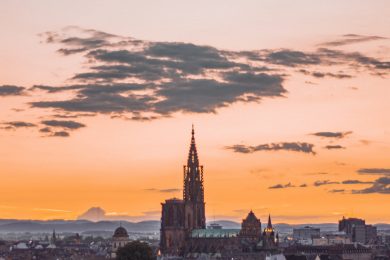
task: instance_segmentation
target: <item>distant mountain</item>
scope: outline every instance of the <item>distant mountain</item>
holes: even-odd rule
[[[76,218],[79,220],[83,220],[98,221],[105,220],[106,214],[105,210],[99,207],[92,207],[82,214]]]
[[[106,220],[94,222],[89,220],[50,220],[46,221],[36,220],[24,220],[4,219],[0,219],[0,232],[4,233],[7,232],[29,232],[33,233],[42,232],[46,232],[50,233],[54,229],[58,232],[76,232],[80,233],[85,232],[89,233],[98,232],[113,232],[120,224],[130,232],[137,232],[141,233],[148,232],[159,232],[160,228],[160,221],[155,220],[138,222]],[[274,225],[278,232],[285,233],[290,233],[295,228],[307,226],[317,227],[321,229],[321,231],[336,231],[338,227],[336,223],[308,224],[291,225],[291,224],[280,223]],[[210,222],[206,224],[216,223],[227,229],[239,229],[242,225],[237,222],[226,220],[218,220]],[[390,230],[390,224],[382,223],[381,224],[377,224],[378,230]]]
[[[119,221],[138,222],[143,220],[141,219],[149,218],[153,218],[157,219],[161,216],[159,211],[150,211],[144,214],[145,215],[136,216],[132,216],[124,214],[119,214],[114,212],[112,213],[107,213],[103,208],[99,207],[91,207],[85,212],[76,218],[79,220],[85,220],[94,221],[94,222],[107,220],[108,221]]]
[[[54,229],[58,232],[79,232],[79,233],[87,231],[109,231],[113,232],[115,229],[121,225],[126,228],[130,232],[158,232],[160,228],[160,221],[143,221],[139,222],[117,221],[102,221],[94,222],[86,220],[51,220],[47,221],[31,220],[8,220],[6,221],[0,221],[0,232],[52,232]]]
[[[228,229],[239,229],[241,228],[241,224],[237,222],[226,220],[216,220],[218,221],[213,221],[207,222],[207,226],[213,223],[215,223],[221,225],[223,228]]]
[[[390,224],[384,223],[379,223],[374,225],[376,226],[378,230],[390,230]]]

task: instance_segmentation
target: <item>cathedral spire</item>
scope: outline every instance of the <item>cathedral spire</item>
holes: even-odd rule
[[[188,158],[187,167],[199,167],[199,161],[196,146],[195,140],[195,136],[194,125],[192,125],[191,140],[190,148]]]
[[[184,168],[184,185],[183,194],[184,200],[188,201],[204,203],[203,172],[203,167],[199,165],[199,160],[195,140],[195,132],[194,127],[192,124],[191,139],[190,147],[189,151],[187,164]]]
[[[268,224],[267,225],[267,229],[273,229],[270,215],[269,213]]]

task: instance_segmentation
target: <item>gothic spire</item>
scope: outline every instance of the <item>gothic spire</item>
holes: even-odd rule
[[[197,152],[195,140],[195,136],[194,125],[192,125],[192,132],[190,148],[189,153],[187,165],[189,167],[198,167],[199,165],[198,155]]]
[[[183,199],[188,206],[192,207],[192,217],[188,215],[188,220],[187,224],[189,229],[198,228],[204,229],[206,227],[205,216],[204,194],[203,177],[203,166],[200,166],[196,147],[194,126],[192,124],[191,138],[191,142],[189,151],[187,164],[184,168]]]
[[[270,215],[269,213],[268,224],[267,225],[267,229],[273,229]]]
[[[185,201],[191,201],[204,202],[204,198],[203,175],[203,167],[199,165],[199,161],[197,151],[195,140],[195,134],[194,127],[192,124],[191,139],[190,147],[189,151],[187,164],[184,168],[184,183],[183,196]]]

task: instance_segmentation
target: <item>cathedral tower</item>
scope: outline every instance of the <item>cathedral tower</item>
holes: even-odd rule
[[[204,195],[203,176],[203,166],[199,166],[199,160],[195,140],[195,134],[194,127],[192,127],[192,131],[191,140],[187,164],[184,168],[183,200],[184,200],[186,210],[186,219],[185,223],[188,230],[197,229],[202,229],[206,228],[205,209]]]
[[[206,229],[205,208],[204,196],[203,175],[203,167],[199,165],[199,161],[195,141],[195,136],[194,129],[192,126],[192,132],[190,148],[187,163],[184,170],[183,199],[174,198],[166,200],[162,205],[161,227],[160,234],[160,250],[163,255],[180,255],[182,252],[185,245],[185,241],[190,235],[193,229]]]

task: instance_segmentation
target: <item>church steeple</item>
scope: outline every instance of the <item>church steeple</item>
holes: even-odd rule
[[[195,140],[195,134],[194,127],[192,126],[190,147],[189,151],[187,164],[184,168],[183,199],[186,205],[186,209],[189,209],[186,213],[186,228],[190,230],[198,228],[206,228],[205,210],[203,176],[203,166],[199,166],[199,160]]]
[[[190,166],[195,167],[199,167],[199,161],[196,146],[195,140],[195,136],[194,125],[192,125],[192,131],[190,148],[188,158],[187,166],[190,167]]]
[[[199,160],[195,140],[195,132],[193,124],[192,126],[191,136],[191,140],[190,147],[188,157],[187,164],[184,168],[184,179],[183,196],[185,201],[200,202],[204,203],[204,198],[203,175],[203,166],[199,166]]]
[[[267,225],[267,229],[273,229],[270,215],[269,213],[268,224]]]

